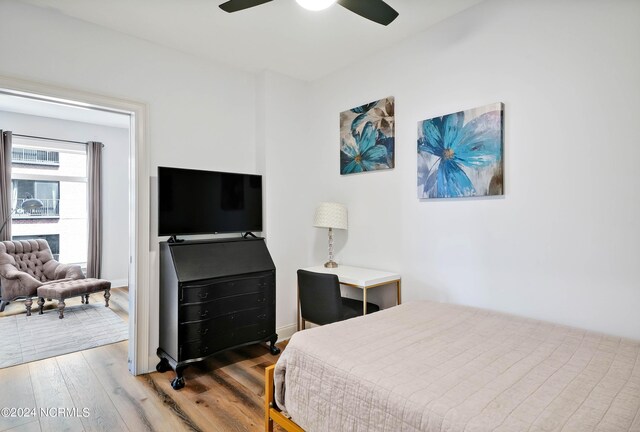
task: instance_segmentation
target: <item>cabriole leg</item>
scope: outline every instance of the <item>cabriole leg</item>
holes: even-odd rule
[[[276,333],[270,340],[270,352],[272,355],[276,355],[280,353],[280,349],[275,345],[277,341],[278,337]]]
[[[171,383],[171,385],[174,390],[178,390],[182,389],[185,385],[185,381],[183,376],[184,368],[182,367],[176,367],[176,377]]]
[[[58,303],[59,319],[63,319],[64,317],[65,302],[64,299],[60,299]]]
[[[156,366],[156,370],[161,373],[167,372],[167,371],[171,370],[170,364],[168,362],[165,358],[162,358],[158,364]]]
[[[27,313],[27,316],[31,316],[31,310],[33,301],[30,297],[25,300],[25,304]]]

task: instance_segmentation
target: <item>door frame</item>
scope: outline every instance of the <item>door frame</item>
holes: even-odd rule
[[[61,103],[69,105],[115,112],[130,115],[129,178],[129,231],[126,240],[129,252],[129,354],[128,365],[130,373],[137,375],[149,372],[151,355],[149,345],[150,313],[149,309],[150,287],[150,256],[149,237],[150,215],[150,192],[149,159],[147,148],[148,107],[144,103],[62,87],[56,85],[0,75],[0,90],[17,95]]]

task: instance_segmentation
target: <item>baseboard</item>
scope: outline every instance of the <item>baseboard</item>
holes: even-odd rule
[[[117,288],[124,287],[128,287],[128,279],[119,279],[117,280],[111,280],[111,288]]]
[[[295,324],[291,324],[289,325],[283,326],[276,329],[276,333],[278,334],[278,342],[280,342],[289,339],[297,330],[297,325]]]

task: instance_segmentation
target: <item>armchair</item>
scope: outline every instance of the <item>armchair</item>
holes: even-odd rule
[[[25,304],[29,316],[32,303],[32,297],[36,297],[38,287],[54,282],[59,282],[63,280],[84,279],[85,277],[79,265],[61,264],[54,259],[47,241],[42,239],[11,241],[0,241],[0,281],[1,285],[0,300],[0,312],[3,312],[7,304],[11,301],[22,298],[26,299]]]

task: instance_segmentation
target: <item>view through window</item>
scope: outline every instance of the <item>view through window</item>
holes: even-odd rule
[[[43,239],[47,241],[50,247],[52,254],[55,259],[59,261],[60,254],[59,253],[59,244],[60,238],[59,234],[53,234],[49,235],[40,235],[34,236],[30,235],[20,236],[12,236],[12,240],[28,240],[36,238]]]
[[[47,240],[56,259],[64,263],[86,266],[87,254],[87,166],[86,145],[72,143],[14,137],[12,155],[12,208],[18,209],[12,217],[12,239],[19,240],[41,238]],[[22,203],[28,199],[37,199],[42,203],[42,207],[27,211],[21,209]]]

